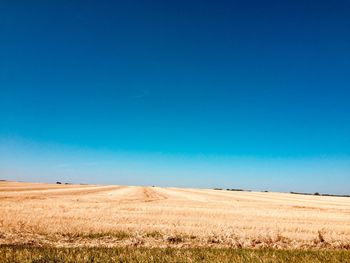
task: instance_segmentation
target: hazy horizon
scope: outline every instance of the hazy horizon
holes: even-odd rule
[[[324,156],[304,158],[284,158],[240,156],[207,155],[152,153],[117,152],[106,149],[89,149],[51,143],[38,143],[28,140],[9,138],[0,142],[0,172],[2,179],[9,179],[33,182],[51,182],[101,184],[148,185],[201,188],[239,188],[249,190],[283,192],[305,192],[312,193],[316,192],[332,194],[349,194],[348,186],[350,163],[349,158],[339,156],[335,158]]]

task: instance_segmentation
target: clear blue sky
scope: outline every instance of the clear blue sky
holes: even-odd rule
[[[51,181],[62,180],[78,182],[145,184],[209,187],[217,186],[282,191],[317,191],[349,194],[350,180],[350,1],[132,1],[61,1],[2,1],[0,12],[0,177],[11,179]]]

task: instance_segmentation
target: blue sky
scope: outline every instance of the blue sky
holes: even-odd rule
[[[314,191],[338,193],[349,193],[350,185],[350,16],[350,3],[346,1],[224,1],[176,1],[171,3],[162,1],[34,1],[3,1],[0,15],[0,177],[34,181],[61,181],[185,186],[196,187],[229,187],[281,191]]]

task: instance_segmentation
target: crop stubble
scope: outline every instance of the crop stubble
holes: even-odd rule
[[[125,186],[71,185],[60,185],[12,182],[0,182],[0,244],[12,244],[43,246],[99,246],[184,247],[234,247],[259,248],[263,247],[282,248],[323,248],[350,249],[350,198],[318,196],[294,195],[285,193],[239,192],[221,190]]]

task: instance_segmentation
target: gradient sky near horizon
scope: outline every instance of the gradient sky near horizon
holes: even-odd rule
[[[198,187],[248,188],[255,190],[315,192],[350,194],[350,1],[84,1],[14,1],[1,1],[0,16],[0,178],[29,181],[101,183]]]

